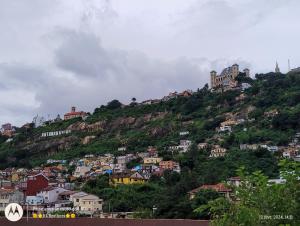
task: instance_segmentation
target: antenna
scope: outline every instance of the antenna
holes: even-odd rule
[[[288,72],[292,71],[291,70],[290,63],[290,59],[288,59]]]

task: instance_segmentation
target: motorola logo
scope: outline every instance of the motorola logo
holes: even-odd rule
[[[23,214],[23,210],[21,206],[19,204],[15,203],[10,203],[7,207],[6,205],[5,211],[5,215],[8,220],[11,221],[15,222],[20,220],[22,218]]]

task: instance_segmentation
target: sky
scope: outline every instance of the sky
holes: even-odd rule
[[[147,99],[163,97],[172,91],[195,90],[209,83],[209,71],[214,70],[219,72],[225,67],[238,63],[242,69],[248,67],[252,74],[274,71],[276,60],[282,72],[288,71],[288,58],[292,68],[300,65],[300,53],[298,49],[300,37],[300,1],[296,0],[162,0],[31,0],[24,1],[14,0],[0,0],[0,124],[10,122],[18,126],[31,122],[35,114],[53,119],[58,114],[62,115],[70,110],[70,106],[76,106],[78,110],[92,112],[95,108],[116,98],[126,104],[134,97],[139,101]]]

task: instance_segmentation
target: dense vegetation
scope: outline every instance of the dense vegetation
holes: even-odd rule
[[[297,162],[292,162],[282,161],[280,164],[282,178],[286,181],[282,184],[268,183],[268,177],[267,177],[259,171],[250,174],[246,173],[245,169],[241,168],[239,172],[242,182],[240,186],[234,188],[238,202],[231,202],[227,199],[223,197],[218,198],[210,201],[206,204],[202,205],[194,211],[200,213],[208,211],[211,213],[213,218],[212,225],[223,226],[245,225],[249,226],[264,225],[272,226],[275,225],[299,225],[299,217],[300,201],[299,197],[300,193],[300,185],[299,181],[300,175],[300,164]]]

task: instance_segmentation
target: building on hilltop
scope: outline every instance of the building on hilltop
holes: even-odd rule
[[[0,134],[4,135],[2,136],[12,137],[15,131],[15,128],[9,123],[5,123],[7,124],[3,124],[0,129]]]
[[[79,118],[79,117],[83,118],[87,116],[87,113],[82,111],[76,112],[76,107],[73,106],[71,109],[71,112],[65,114],[64,116],[64,120],[68,120],[74,118]]]
[[[210,75],[211,77],[211,88],[213,89],[217,89],[221,88],[225,90],[228,90],[237,86],[237,81],[235,81],[235,79],[239,74],[240,73],[238,64],[235,64],[231,66],[226,68],[218,75],[216,71],[211,71]],[[246,76],[249,77],[250,77],[250,70],[247,68],[246,67],[243,71]]]
[[[280,69],[278,65],[278,62],[276,61],[275,73],[280,73]]]

